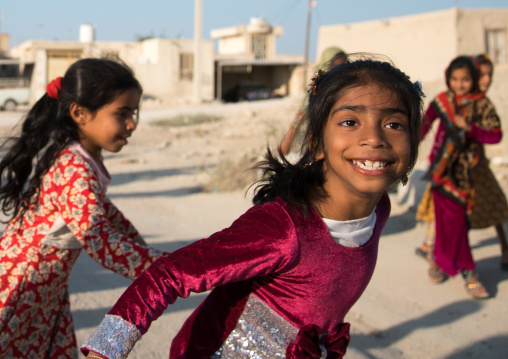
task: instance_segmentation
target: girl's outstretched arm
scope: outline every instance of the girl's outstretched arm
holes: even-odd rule
[[[54,165],[43,178],[43,184],[52,195],[41,199],[43,208],[58,212],[71,232],[90,256],[97,262],[106,268],[131,279],[135,279],[152,263],[164,253],[162,251],[139,244],[123,231],[118,231],[118,222],[111,222],[109,201],[101,187],[95,172],[85,159],[70,151],[64,150]]]
[[[423,140],[428,132],[431,128],[433,123],[439,116],[438,112],[435,109],[431,104],[426,111],[423,117],[423,123],[421,135],[420,139]]]
[[[170,304],[174,303],[178,297],[187,297],[192,292],[202,292],[228,283],[237,282],[260,276],[279,273],[290,269],[298,256],[299,247],[294,226],[287,212],[277,203],[271,202],[261,206],[254,206],[237,220],[228,228],[216,233],[207,239],[203,239],[159,259],[136,280],[127,289],[88,341],[81,349],[85,354],[90,350],[110,358],[125,358],[132,349],[135,343],[149,328],[152,322],[158,318]]]
[[[113,227],[116,232],[124,233],[128,237],[132,239],[139,244],[144,245],[148,245],[134,226],[112,202],[106,197],[104,207],[108,216],[109,220]]]
[[[501,123],[494,106],[488,98],[483,98],[475,104],[478,108],[479,114],[480,119],[470,124],[470,129],[467,133],[467,136],[483,144],[493,144],[501,142],[502,136]]]
[[[467,133],[467,136],[481,143],[486,144],[495,144],[500,142],[502,138],[502,132],[500,128],[492,130],[486,130],[474,124],[470,124],[470,129]]]

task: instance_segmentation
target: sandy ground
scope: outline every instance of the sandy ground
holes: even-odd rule
[[[275,146],[291,121],[299,103],[299,99],[278,99],[266,101],[228,105],[212,104],[176,109],[143,109],[141,124],[127,145],[119,154],[106,154],[105,163],[113,176],[108,195],[136,226],[149,244],[166,251],[172,251],[227,226],[250,206],[250,193],[244,188],[238,189],[238,182],[255,179],[255,173],[246,174],[242,171],[261,155],[266,145]],[[417,170],[405,192],[392,192],[392,214],[382,236],[377,267],[373,278],[365,293],[346,318],[352,325],[352,339],[346,358],[355,359],[378,358],[508,358],[508,273],[500,270],[499,245],[493,228],[471,232],[471,242],[480,275],[492,298],[482,301],[472,300],[465,291],[463,279],[456,277],[438,285],[428,282],[426,262],[413,253],[424,237],[424,227],[416,223],[413,203],[421,196],[424,185],[418,178],[421,172]],[[100,267],[83,252],[74,268],[70,281],[72,307],[78,343],[84,342],[131,281]],[[130,358],[167,358],[171,341],[185,319],[207,294],[197,294],[185,299],[180,299],[159,318],[134,349]],[[194,114],[213,114],[222,118],[213,122],[178,127],[154,126],[155,122],[184,114],[191,123]],[[0,126],[11,127],[22,113],[0,113]],[[501,165],[492,167],[504,188],[508,189],[508,168]]]

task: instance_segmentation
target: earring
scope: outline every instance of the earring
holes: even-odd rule
[[[404,174],[401,179],[400,182],[403,185],[401,186],[406,186],[408,182],[409,179],[407,174]]]

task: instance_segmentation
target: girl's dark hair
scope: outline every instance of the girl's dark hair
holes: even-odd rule
[[[451,88],[449,82],[452,74],[454,70],[466,68],[470,74],[472,78],[473,82],[472,92],[479,92],[479,70],[476,66],[472,58],[468,56],[459,56],[452,60],[445,72],[445,76],[447,88]]]
[[[492,60],[491,60],[489,55],[485,54],[480,54],[475,56],[478,62],[480,65],[485,64],[487,64],[493,66],[493,64]]]
[[[22,123],[20,137],[10,137],[2,146],[10,145],[10,149],[0,162],[0,200],[2,204],[1,211],[9,217],[24,213],[36,200],[36,196],[39,191],[42,177],[50,167],[69,139],[79,141],[78,127],[70,114],[70,107],[72,103],[76,103],[86,108],[93,114],[106,105],[114,101],[115,97],[127,90],[134,88],[142,92],[142,88],[130,69],[123,63],[110,59],[87,58],[79,60],[69,67],[61,81],[61,89],[57,100],[52,98],[45,94],[40,98],[30,110]]]
[[[410,139],[410,159],[406,175],[411,172],[418,157],[418,147],[420,139],[420,127],[423,103],[421,90],[405,74],[388,62],[371,59],[360,59],[335,66],[329,71],[324,73],[315,80],[315,94],[310,93],[306,117],[307,124],[306,135],[307,143],[302,146],[302,158],[295,164],[290,163],[279,150],[278,156],[274,155],[272,151],[268,150],[264,160],[255,167],[264,171],[264,178],[257,182],[253,203],[260,204],[273,200],[278,196],[288,203],[299,206],[307,213],[309,200],[326,197],[327,193],[324,188],[325,179],[323,169],[323,160],[313,162],[323,147],[324,130],[332,107],[350,89],[374,83],[396,95],[405,107],[408,114]]]
[[[492,75],[494,71],[494,65],[489,55],[485,54],[480,54],[475,56],[476,60],[479,65],[490,65],[492,69]]]

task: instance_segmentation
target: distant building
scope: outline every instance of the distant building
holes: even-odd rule
[[[132,68],[143,87],[145,98],[152,98],[165,105],[192,103],[193,98],[194,62],[194,39],[167,39],[153,38],[135,42],[119,42],[95,41],[94,25],[85,24],[80,26],[80,41],[29,40],[10,50],[9,56],[31,66],[31,102],[34,102],[43,95],[47,84],[57,76],[62,76],[70,65],[82,57],[118,57]],[[231,28],[212,30],[212,38],[218,39],[218,53],[214,54],[213,40],[201,39],[201,96],[204,101],[221,100],[227,92],[240,83],[253,83],[265,86],[276,94],[282,96],[302,92],[302,72],[303,56],[277,56],[275,38],[283,34],[282,27],[272,27],[264,20],[254,18],[249,25],[239,25]]]
[[[445,88],[444,71],[451,60],[460,55],[472,55],[482,53],[488,53],[495,63],[493,84],[487,95],[493,102],[502,120],[505,132],[508,128],[508,8],[484,9],[465,9],[454,8],[446,10],[392,18],[347,24],[328,25],[319,27],[317,54],[322,53],[328,46],[340,46],[350,53],[363,52],[382,54],[387,56],[413,80],[422,79],[427,102]],[[508,141],[503,141],[504,153],[508,155]]]
[[[0,33],[0,59],[6,57],[8,53],[9,49],[9,34],[4,33]]]
[[[216,82],[215,95],[216,99],[222,99],[234,88],[240,84],[253,84],[265,86],[279,96],[286,96],[302,92],[302,74],[303,56],[297,55],[276,55],[276,37],[283,35],[283,28],[279,26],[273,27],[263,19],[257,18],[252,18],[248,25],[238,25],[226,28],[211,30],[211,39],[217,39],[217,52],[215,56],[215,64]]]
[[[82,57],[118,57],[134,70],[136,76],[143,86],[145,98],[153,98],[164,104],[188,103],[192,101],[193,95],[193,69],[194,53],[193,40],[181,39],[160,39],[156,38],[135,42],[117,42],[95,41],[90,28],[85,26],[80,29],[80,41],[57,41],[31,40],[21,44],[10,51],[10,56],[23,62],[34,63],[31,88],[32,103],[44,94],[47,83],[57,76],[62,76],[70,65]],[[203,100],[213,100],[214,94],[213,40],[202,40],[202,94]]]

